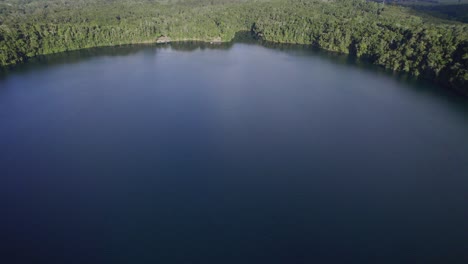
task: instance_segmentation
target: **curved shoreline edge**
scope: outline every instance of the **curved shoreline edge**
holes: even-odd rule
[[[201,41],[215,44],[233,41],[238,32],[247,32],[255,38],[266,42],[306,45],[331,52],[342,53],[385,68],[394,72],[403,72],[422,79],[426,79],[464,94],[468,95],[468,24],[438,19],[405,7],[362,0],[293,0],[255,1],[233,0],[227,1],[198,0],[194,2],[164,4],[146,2],[136,5],[122,0],[110,1],[93,0],[85,4],[73,3],[65,8],[60,1],[53,7],[42,8],[39,0],[30,0],[38,5],[25,10],[21,4],[6,11],[0,11],[0,65],[10,65],[23,62],[35,56],[95,47],[116,46],[133,44],[162,43],[181,41]]]
[[[63,53],[73,51],[85,50],[89,49],[98,48],[114,47],[151,44],[152,45],[162,45],[174,43],[196,42],[211,45],[233,44],[240,41],[248,39],[250,42],[260,44],[281,44],[295,46],[305,46],[332,53],[345,55],[352,59],[357,59],[395,73],[405,73],[417,79],[430,81],[442,88],[450,89],[452,91],[460,95],[468,98],[468,90],[466,90],[461,87],[453,85],[448,79],[440,78],[432,78],[426,75],[415,75],[408,71],[394,70],[386,65],[376,63],[364,56],[359,56],[350,52],[341,52],[334,50],[325,48],[312,44],[304,44],[295,42],[279,41],[273,41],[265,39],[260,35],[253,31],[237,31],[232,39],[221,39],[220,37],[208,38],[172,38],[168,36],[164,36],[151,40],[129,42],[107,45],[99,45],[86,47],[75,49],[69,49],[52,53],[38,54],[34,56],[25,56],[22,61],[5,65],[0,65],[0,70],[4,70],[22,64],[27,64],[30,59],[40,56],[44,56]]]

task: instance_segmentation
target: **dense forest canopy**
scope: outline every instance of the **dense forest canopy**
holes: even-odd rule
[[[362,57],[374,63],[396,71],[402,71],[434,80],[468,94],[468,24],[442,20],[410,8],[361,0],[318,0],[5,0],[0,3],[0,65],[4,66],[22,62],[33,56],[92,47],[154,42],[163,35],[173,40],[231,41],[237,32],[248,31],[257,37],[267,41],[286,43],[308,44],[327,50],[350,54],[357,57]]]

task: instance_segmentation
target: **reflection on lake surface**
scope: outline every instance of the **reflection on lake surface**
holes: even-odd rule
[[[40,57],[0,73],[0,238],[5,245],[0,256],[1,263],[353,263],[467,263],[468,222],[467,195],[468,183],[468,101],[427,82],[419,81],[337,55],[313,50],[306,46],[264,45],[237,43],[214,45],[195,43],[175,43],[161,46],[130,46],[99,48]]]

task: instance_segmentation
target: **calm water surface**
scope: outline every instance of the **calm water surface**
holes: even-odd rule
[[[239,43],[234,45],[205,47],[188,45],[105,48],[43,57],[0,74],[0,263],[418,263],[468,263],[468,101],[427,83],[392,75],[375,67],[351,62],[343,57],[316,52],[305,48],[275,48]]]

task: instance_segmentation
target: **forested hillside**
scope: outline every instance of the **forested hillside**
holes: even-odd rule
[[[184,0],[176,1],[166,0],[84,0],[72,1],[62,0],[5,0],[0,3],[0,65],[8,65],[22,62],[33,56],[98,46],[106,46],[137,43],[154,42],[162,36],[168,36],[172,41],[183,40],[211,41],[219,38],[223,41],[231,41],[238,31],[250,31],[255,36],[267,41],[289,43],[308,44],[327,50],[346,53],[369,60],[374,63],[396,71],[403,71],[437,81],[446,85],[468,93],[468,24],[437,19],[407,8],[359,0],[333,0],[329,1],[307,0]]]

